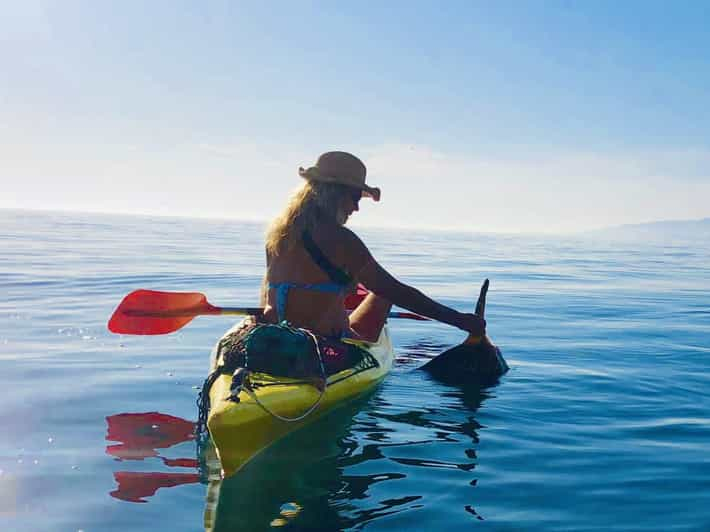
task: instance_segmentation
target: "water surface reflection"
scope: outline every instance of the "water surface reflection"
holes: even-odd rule
[[[233,477],[223,480],[214,450],[208,446],[200,449],[200,461],[193,456],[166,456],[167,449],[193,440],[194,422],[161,413],[124,413],[107,417],[107,453],[123,464],[133,462],[159,463],[160,471],[114,471],[117,488],[109,494],[123,501],[145,503],[160,489],[201,482],[207,484],[204,521],[207,532],[287,526],[291,529],[312,530],[352,529],[378,520],[384,526],[434,526],[439,511],[456,507],[474,519],[484,519],[475,509],[475,493],[470,490],[477,485],[478,445],[482,426],[476,419],[476,412],[492,392],[477,386],[451,385],[439,382],[426,373],[408,370],[419,366],[422,358],[408,348],[401,358],[399,368],[377,390],[278,442],[258,456]],[[197,445],[178,448],[181,454]]]
[[[170,467],[191,468],[193,472],[172,472],[114,471],[114,478],[117,484],[117,488],[109,493],[112,497],[129,502],[144,503],[159,489],[200,482],[198,459],[192,458],[170,458],[159,455],[158,449],[167,449],[183,442],[194,440],[194,423],[178,417],[156,412],[147,413],[123,413],[107,416],[107,441],[120,442],[106,446],[106,453],[114,457],[119,461],[142,461],[147,458],[158,458],[164,466]]]
[[[404,384],[403,378],[392,375],[385,384],[387,388],[344,408],[279,442],[247,465],[236,476],[223,480],[213,474],[208,491],[205,521],[208,531],[247,530],[284,526],[298,530],[330,530],[351,529],[382,519],[382,526],[435,526],[439,507],[451,510],[451,500],[471,519],[483,519],[475,509],[473,489],[478,482],[475,472],[478,462],[476,447],[482,427],[473,416],[490,393],[477,387],[450,386],[439,383],[423,373],[417,380],[417,390],[394,391],[396,386]],[[410,392],[419,396],[417,401],[392,403],[391,399]],[[429,408],[413,408],[408,405],[432,404]],[[431,520],[430,524],[420,521],[419,513]],[[432,489],[433,484],[440,484],[440,493]],[[406,372],[406,381],[412,381],[412,373]]]

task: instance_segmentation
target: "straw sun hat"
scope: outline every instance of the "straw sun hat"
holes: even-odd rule
[[[365,182],[366,174],[366,167],[362,161],[350,153],[338,151],[331,151],[323,154],[319,157],[315,165],[307,169],[299,168],[299,175],[306,180],[340,184],[361,190],[365,196],[371,197],[375,201],[379,201],[381,192],[379,188],[367,186]]]

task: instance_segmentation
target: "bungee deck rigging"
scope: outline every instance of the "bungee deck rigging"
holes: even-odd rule
[[[231,474],[258,452],[289,432],[300,427],[368,389],[386,375],[392,364],[393,353],[387,332],[383,330],[377,343],[368,343],[349,339],[341,340],[316,335],[309,331],[293,327],[284,322],[280,324],[257,323],[253,318],[247,318],[227,332],[215,346],[211,370],[198,397],[198,416],[196,431],[201,440],[211,435],[226,474]]]
[[[377,342],[369,343],[356,340],[327,338],[285,324],[265,324],[248,318],[228,331],[214,348],[212,366],[198,399],[199,413],[196,430],[201,439],[210,436],[220,458],[225,475],[233,474],[258,453],[288,433],[301,427],[368,390],[385,376],[392,366],[393,350],[386,328],[382,330]]]

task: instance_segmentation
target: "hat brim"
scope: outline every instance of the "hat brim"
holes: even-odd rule
[[[299,168],[299,174],[302,178],[310,181],[314,181],[332,183],[359,189],[362,191],[363,195],[372,199],[377,202],[380,202],[381,190],[377,187],[371,187],[365,184],[359,184],[344,182],[340,178],[332,176],[323,175],[313,167],[308,169]]]
[[[378,187],[370,187],[366,185],[362,185],[361,189],[364,195],[374,200],[372,201],[378,202],[380,201],[381,191]]]

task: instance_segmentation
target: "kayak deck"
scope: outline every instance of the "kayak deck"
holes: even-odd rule
[[[239,402],[229,400],[232,375],[221,375],[214,382],[209,392],[211,405],[207,420],[207,425],[221,463],[224,475],[229,477],[260,452],[289,433],[305,426],[339,406],[357,397],[370,389],[384,378],[391,369],[394,357],[392,344],[386,327],[383,327],[377,342],[372,343],[349,339],[342,340],[367,350],[377,362],[377,366],[364,369],[349,368],[328,376],[324,392],[303,380],[271,376],[264,374],[254,374],[254,381],[259,383],[250,394],[243,390],[238,394]],[[221,362],[216,359],[216,349],[213,353],[213,368]],[[279,418],[298,419],[294,421],[285,421]],[[227,334],[237,328],[237,323]],[[313,411],[303,416],[314,406]]]

